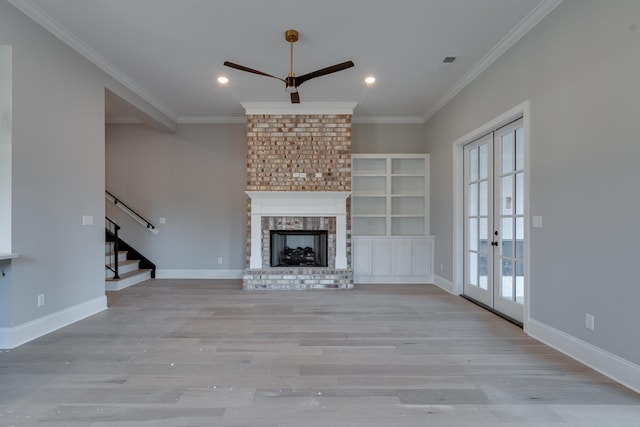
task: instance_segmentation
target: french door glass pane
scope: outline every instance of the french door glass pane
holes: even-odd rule
[[[513,150],[513,133],[511,132],[506,134],[501,137],[501,163],[502,167],[501,169],[502,173],[507,173],[513,170],[514,165]]]
[[[502,240],[501,238],[502,246],[502,250],[501,255],[504,257],[513,257],[513,222],[512,218],[502,218]]]
[[[469,216],[478,216],[478,183],[473,183],[468,186],[468,212]]]
[[[474,148],[469,151],[469,181],[477,181],[478,179],[478,148]]]
[[[468,272],[469,276],[468,279],[470,285],[478,286],[478,281],[477,279],[478,275],[478,271],[477,254],[473,252],[469,252],[469,265]]]
[[[524,303],[524,264],[521,262],[515,262],[515,269],[516,291],[516,295],[515,301],[519,303]]]
[[[524,140],[523,127],[518,127],[515,132],[516,140],[516,170],[524,170]]]
[[[484,180],[488,178],[488,145],[484,144],[479,147],[479,179]]]
[[[504,298],[512,300],[513,298],[513,261],[509,259],[502,259],[501,262],[502,264],[501,269],[502,273],[501,296]]]
[[[515,196],[516,202],[516,215],[524,215],[524,174],[521,172],[515,174],[516,184],[516,192]]]
[[[469,234],[468,240],[469,238],[468,244],[469,250],[474,251],[478,250],[478,218],[469,218],[469,231],[468,236]]]
[[[516,220],[515,246],[515,258],[519,260],[524,260],[524,218],[518,217]]]
[[[478,256],[479,263],[478,267],[479,279],[479,287],[484,290],[488,290],[488,264],[487,266],[488,258],[486,254]]]
[[[512,215],[513,213],[513,176],[509,175],[502,177],[501,182],[501,194],[502,192],[501,201],[501,215]]]
[[[484,216],[488,215],[488,181],[481,181],[479,184],[479,215]]]
[[[489,244],[488,239],[489,239],[488,220],[487,218],[479,218],[479,252],[485,254],[487,253]]]

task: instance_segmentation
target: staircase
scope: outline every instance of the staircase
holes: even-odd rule
[[[127,260],[128,251],[118,251],[117,255],[118,265],[118,279],[114,278],[115,260],[114,246],[115,242],[108,240],[105,244],[105,269],[106,273],[105,288],[108,291],[118,291],[133,285],[149,280],[151,276],[152,269],[140,268],[140,260]]]
[[[109,218],[105,216],[105,290],[110,291],[117,291],[145,281],[155,277],[156,265],[130,245],[119,237],[119,231],[121,227]],[[156,227],[150,222],[109,191],[105,191],[105,198],[112,203],[153,234],[158,234]]]

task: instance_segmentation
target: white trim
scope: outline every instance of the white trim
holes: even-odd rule
[[[251,200],[251,224],[250,228],[251,244],[250,269],[262,269],[262,217],[267,216],[330,216],[336,218],[336,232],[335,269],[348,269],[348,263],[346,253],[347,234],[346,219],[346,200],[351,192],[327,192],[320,191],[316,192],[298,191],[245,191]]]
[[[247,115],[274,115],[278,114],[289,115],[333,114],[347,114],[352,115],[357,102],[306,102],[302,104],[294,104],[283,102],[245,102],[241,104],[245,109]]]
[[[74,34],[29,0],[8,0],[11,4],[80,54],[117,81],[150,104],[169,118],[175,122],[177,117],[170,110],[170,109],[150,94],[123,72],[112,64],[81,40]]]
[[[179,116],[177,122],[177,123],[182,124],[225,124],[229,123],[233,124],[246,123],[246,116],[239,117],[207,116]]]
[[[0,348],[5,349],[12,349],[33,340],[59,329],[93,315],[107,309],[107,300],[105,295],[94,299],[39,318],[17,326],[12,328],[0,328]]]
[[[0,260],[9,260],[14,259],[19,257],[19,254],[15,253],[0,253]]]
[[[453,294],[462,294],[464,275],[463,269],[464,245],[464,215],[463,211],[464,203],[463,161],[464,153],[464,145],[473,141],[521,117],[523,118],[523,125],[525,141],[525,171],[524,175],[525,195],[524,207],[525,211],[525,240],[526,244],[525,251],[525,282],[524,286],[525,302],[523,309],[523,328],[526,333],[530,312],[530,254],[529,248],[530,240],[528,232],[529,226],[529,217],[530,177],[531,173],[530,166],[530,102],[527,100],[454,141],[452,145],[453,153],[453,215],[454,219],[453,228]]]
[[[443,290],[453,295],[459,295],[459,294],[455,292],[455,288],[453,282],[440,276],[434,274],[433,279],[433,284],[437,286]]]
[[[427,121],[468,85],[489,67],[545,17],[559,5],[561,4],[563,0],[544,0],[521,21],[495,46],[479,61],[435,103],[422,118],[423,122]]]
[[[364,285],[369,284],[413,284],[434,285],[433,277],[429,276],[378,276],[354,275],[354,284]]]
[[[530,318],[529,323],[528,334],[532,337],[578,361],[640,394],[640,366],[620,357],[608,352],[557,329],[536,320]]]
[[[205,269],[156,269],[156,279],[242,279],[243,275],[243,270],[227,270]]]

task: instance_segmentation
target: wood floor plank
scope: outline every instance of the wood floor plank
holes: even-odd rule
[[[242,291],[240,280],[152,280],[108,295],[109,309],[10,351],[0,351],[0,426],[91,427],[197,426],[254,427],[386,426],[534,427],[640,427],[640,396],[525,335],[522,330],[461,298],[450,295],[431,285],[361,285],[350,291]]]

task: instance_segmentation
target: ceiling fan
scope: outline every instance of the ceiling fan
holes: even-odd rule
[[[297,30],[290,29],[285,32],[285,40],[290,43],[290,71],[287,77],[284,79],[247,67],[227,61],[223,65],[243,71],[273,78],[283,81],[285,84],[285,92],[290,93],[291,103],[300,103],[300,99],[298,87],[305,82],[311,79],[344,70],[349,68],[354,67],[354,63],[349,61],[321,69],[296,77],[293,71],[293,44],[298,40],[299,36]]]

